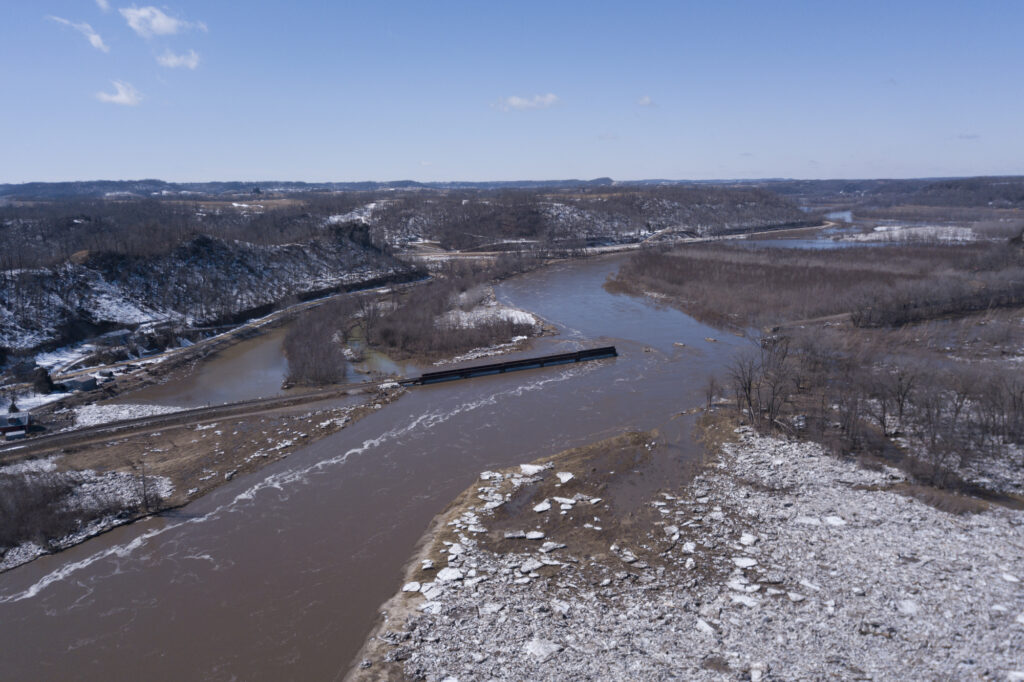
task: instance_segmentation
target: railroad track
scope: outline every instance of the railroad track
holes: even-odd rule
[[[183,410],[171,413],[141,417],[51,434],[42,435],[0,446],[0,464],[56,449],[88,444],[160,429],[173,428],[227,418],[241,417],[368,392],[378,389],[381,384],[377,382],[362,382],[335,386],[329,389],[300,394],[256,399]]]

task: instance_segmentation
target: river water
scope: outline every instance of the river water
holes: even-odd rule
[[[219,352],[210,360],[201,362],[190,374],[166,383],[152,385],[126,395],[118,402],[151,404],[190,408],[240,401],[283,394],[282,385],[287,375],[288,365],[283,349],[287,327],[277,327],[253,338],[241,341]]]
[[[44,557],[0,577],[0,679],[103,680],[132,678],[253,680],[332,679],[343,675],[374,620],[377,607],[400,586],[402,567],[432,517],[484,470],[512,465],[632,429],[659,429],[663,446],[651,467],[630,474],[622,488],[640,493],[681,483],[697,451],[689,437],[693,419],[678,417],[679,411],[702,404],[706,376],[719,369],[742,340],[701,324],[680,312],[631,297],[606,293],[601,285],[624,256],[561,263],[505,282],[498,287],[499,300],[536,313],[560,329],[561,335],[536,341],[532,354],[569,350],[585,345],[616,344],[620,358],[414,388],[397,402],[261,471],[236,480],[178,511],[123,527],[54,556]]]

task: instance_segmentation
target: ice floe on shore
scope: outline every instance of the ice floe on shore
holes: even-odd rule
[[[377,638],[388,645],[384,658],[364,661],[360,671],[397,664],[405,675],[421,679],[722,679],[723,675],[744,679],[1014,679],[1024,676],[1024,584],[1024,512],[1000,508],[961,517],[935,509],[894,489],[904,478],[893,469],[868,470],[828,455],[818,445],[762,437],[740,428],[737,442],[724,445],[719,462],[682,489],[664,492],[649,503],[654,519],[648,528],[612,545],[605,559],[590,558],[571,542],[526,543],[531,533],[505,530],[500,540],[515,547],[503,553],[483,547],[490,515],[519,487],[556,474],[547,469],[518,468],[511,473],[485,472],[477,497],[482,501],[447,524],[457,533],[459,552],[447,551],[448,576],[408,594],[413,615],[389,622]],[[526,527],[538,515],[558,514],[553,497],[519,511]]]
[[[89,404],[75,408],[75,423],[78,428],[99,425],[112,422],[177,412],[184,408],[155,405],[139,404]]]

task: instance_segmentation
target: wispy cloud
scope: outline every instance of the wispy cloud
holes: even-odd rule
[[[96,0],[96,4],[102,11],[106,12],[110,10],[110,5],[108,0]]]
[[[120,81],[111,81],[115,89],[115,93],[97,92],[95,96],[99,101],[103,102],[129,106],[135,106],[139,104],[142,98],[141,94],[130,84]]]
[[[207,26],[202,22],[188,22],[168,15],[158,8],[151,6],[138,8],[134,6],[130,8],[120,8],[119,12],[125,19],[130,27],[139,35],[145,38],[149,38],[156,35],[173,35],[188,29],[195,28],[205,31]]]
[[[70,27],[77,31],[87,38],[90,44],[95,48],[104,52],[109,52],[109,48],[103,41],[100,35],[87,23],[75,23],[63,18],[54,16],[48,16],[47,18],[53,21]]]
[[[500,99],[497,107],[503,111],[523,111],[549,108],[559,102],[559,98],[555,94],[550,93],[542,95],[538,94],[531,97],[526,97],[512,96]]]
[[[186,53],[181,54],[177,54],[167,49],[163,54],[159,55],[156,59],[160,65],[170,68],[186,68],[194,70],[198,67],[200,60],[199,56],[194,50],[190,50]]]
[[[657,107],[657,105],[649,95],[645,95],[637,100],[637,105],[644,107]]]
[[[979,134],[969,133],[962,133],[957,136],[959,140],[971,141],[979,140],[981,136]]]

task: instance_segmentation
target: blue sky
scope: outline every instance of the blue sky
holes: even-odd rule
[[[114,0],[6,0],[0,24],[0,182],[157,177],[174,181],[229,180],[487,180],[589,178],[644,179],[907,177],[1024,173],[1024,2],[784,2],[556,2],[318,2],[254,0],[245,3],[182,1],[140,6]]]

